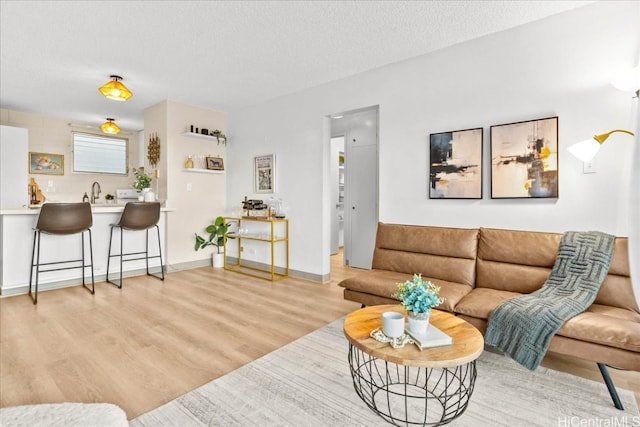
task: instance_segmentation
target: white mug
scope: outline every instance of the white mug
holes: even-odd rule
[[[392,311],[388,312],[382,312],[382,331],[384,335],[390,338],[398,338],[403,336],[405,327],[404,316],[400,313]]]

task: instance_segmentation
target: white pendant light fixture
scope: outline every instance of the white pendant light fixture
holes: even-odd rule
[[[101,125],[101,129],[103,133],[110,134],[114,134],[114,135],[119,133],[121,129],[118,127],[113,118],[106,118],[107,121]]]
[[[112,80],[108,82],[99,88],[99,91],[106,97],[113,100],[120,101],[125,101],[132,97],[132,93],[122,82],[121,84],[122,77],[117,75],[110,75]]]

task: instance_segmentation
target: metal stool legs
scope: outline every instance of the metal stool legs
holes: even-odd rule
[[[34,231],[33,247],[32,251],[31,264],[29,283],[29,295],[32,299],[34,305],[37,304],[37,298],[40,273],[71,269],[82,269],[82,286],[92,294],[95,294],[95,283],[93,265],[92,239],[91,230],[87,229],[89,236],[90,264],[85,264],[85,253],[84,230],[81,234],[82,259],[42,263],[40,261],[41,233],[38,229]],[[77,263],[81,261],[81,266],[70,266],[55,268],[49,268],[41,269],[40,266],[49,266],[59,264]],[[85,278],[85,269],[90,267],[91,275],[91,288],[88,287]],[[35,285],[33,271],[35,266]],[[33,293],[31,288],[34,288]]]
[[[107,282],[112,284],[122,289],[123,271],[123,262],[145,259],[146,263],[146,274],[157,278],[164,281],[164,267],[162,258],[162,254],[160,238],[160,232],[157,223],[154,227],[156,228],[157,236],[159,255],[149,256],[149,229],[145,230],[146,239],[145,242],[145,251],[124,253],[123,242],[123,236],[124,232],[123,228],[115,224],[111,227],[107,266]],[[120,268],[118,281],[110,280],[109,276],[110,268],[110,261],[112,257],[119,257]],[[113,229],[117,227],[120,231],[120,253],[112,254]],[[149,267],[149,259],[160,258],[160,273],[151,273]],[[144,254],[144,257],[139,257],[124,259],[125,256],[139,255]]]

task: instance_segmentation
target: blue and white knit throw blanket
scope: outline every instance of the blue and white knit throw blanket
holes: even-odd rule
[[[565,233],[560,241],[559,251],[554,267],[542,288],[532,293],[504,302],[491,313],[485,335],[485,342],[498,348],[519,363],[531,370],[536,370],[547,351],[552,337],[566,321],[584,311],[593,303],[610,267],[616,237],[602,232],[577,232],[571,231]]]

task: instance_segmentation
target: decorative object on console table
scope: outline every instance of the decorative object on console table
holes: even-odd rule
[[[195,232],[195,252],[208,246],[216,246],[217,252],[212,255],[212,263],[214,268],[219,268],[224,266],[224,254],[221,250],[225,243],[225,238],[228,232],[230,225],[230,223],[225,222],[225,218],[220,216],[215,219],[214,223],[207,226],[205,230],[209,235],[207,240]]]
[[[483,127],[466,130],[430,134],[429,183],[429,199],[482,199],[482,174]]]
[[[491,126],[491,198],[558,198],[558,116],[543,119]]]
[[[256,156],[254,159],[254,193],[275,193],[275,154],[270,155]]]
[[[429,325],[430,309],[437,307],[445,300],[437,295],[441,289],[429,281],[423,281],[420,274],[414,274],[412,280],[408,280],[403,283],[397,283],[398,290],[394,297],[398,298],[407,311],[409,320],[408,327],[410,332],[418,334],[425,334]]]
[[[56,154],[36,152],[29,152],[29,174],[64,175],[64,155],[60,154]]]
[[[255,199],[250,199],[248,200],[245,195],[245,199],[242,203],[243,205],[244,217],[268,217],[268,205],[263,202],[263,200]]]

